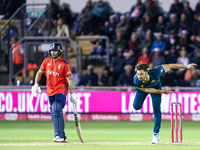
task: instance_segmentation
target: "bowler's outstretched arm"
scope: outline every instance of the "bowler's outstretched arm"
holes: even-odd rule
[[[186,66],[178,64],[170,64],[162,65],[163,69],[164,67],[165,73],[169,71],[171,70],[169,69],[189,69],[193,67],[198,66],[194,63],[192,63]]]

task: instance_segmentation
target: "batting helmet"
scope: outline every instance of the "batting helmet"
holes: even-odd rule
[[[50,56],[51,54],[51,50],[55,50],[58,51],[58,56],[59,56],[63,53],[62,46],[58,43],[53,43],[50,45],[49,54]]]

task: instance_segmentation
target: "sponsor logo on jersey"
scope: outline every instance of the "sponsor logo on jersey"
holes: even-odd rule
[[[152,80],[151,82],[152,84],[156,82],[156,80]]]
[[[60,69],[61,65],[62,64],[59,64],[58,69]]]
[[[68,71],[67,74],[70,74],[71,72],[72,71]]]
[[[49,70],[48,71],[47,73],[50,75],[59,76],[59,73]]]
[[[47,63],[47,66],[50,66],[51,64],[52,63]]]

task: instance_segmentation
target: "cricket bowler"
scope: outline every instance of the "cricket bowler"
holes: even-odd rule
[[[169,89],[162,89],[162,86],[160,81],[160,77],[165,73],[166,73],[172,69],[189,69],[197,65],[193,63],[186,66],[178,64],[170,64],[162,65],[152,69],[148,69],[148,65],[145,63],[140,62],[135,66],[135,70],[136,74],[134,77],[134,84],[136,87],[136,93],[135,98],[133,104],[134,109],[139,111],[142,107],[144,101],[148,94],[149,92],[151,95],[154,113],[154,122],[153,137],[152,144],[159,144],[160,136],[159,137],[159,132],[161,124],[161,93],[168,94],[171,92]]]

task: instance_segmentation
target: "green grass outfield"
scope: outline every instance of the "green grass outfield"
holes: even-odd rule
[[[6,150],[10,149],[19,150],[59,150],[63,149],[68,150],[159,150],[200,150],[200,122],[196,122],[186,121],[183,122],[183,143],[179,143],[171,144],[171,125],[170,121],[162,121],[162,125],[160,133],[161,139],[159,145],[151,145],[152,136],[153,122],[148,121],[138,122],[124,121],[112,122],[82,121],[81,124],[84,137],[86,142],[82,144],[79,140],[76,132],[75,123],[72,121],[65,122],[65,129],[68,139],[68,143],[55,143],[51,141],[53,138],[53,125],[51,121],[0,121],[0,150]]]

